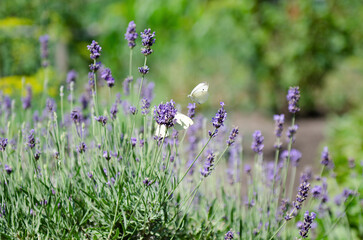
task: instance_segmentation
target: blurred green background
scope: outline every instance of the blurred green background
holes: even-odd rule
[[[121,82],[127,76],[129,50],[124,35],[129,20],[135,20],[138,32],[148,27],[156,31],[155,51],[149,59],[150,73],[149,78],[157,83],[157,101],[172,98],[184,104],[187,100],[184,96],[199,82],[206,81],[211,84],[210,92],[213,98],[209,103],[215,105],[222,99],[232,108],[249,110],[266,109],[271,113],[285,109],[285,90],[291,85],[299,85],[303,93],[302,103],[303,115],[325,114],[331,111],[341,113],[360,105],[362,99],[363,85],[360,80],[363,69],[362,41],[363,29],[359,26],[363,19],[363,3],[358,0],[248,0],[192,0],[130,0],[126,1],[104,0],[86,0],[80,1],[68,0],[56,1],[34,0],[1,0],[0,5],[0,87],[6,89],[11,81],[19,81],[8,76],[22,76],[35,77],[40,66],[38,37],[44,34],[50,34],[51,65],[54,71],[52,83],[61,83],[65,81],[67,71],[74,68],[79,74],[78,82],[87,82],[89,56],[86,46],[95,38],[103,48],[101,62],[110,67],[117,82],[116,87],[121,88]],[[142,65],[139,41],[134,53],[135,64]],[[134,75],[138,74],[135,65]]]

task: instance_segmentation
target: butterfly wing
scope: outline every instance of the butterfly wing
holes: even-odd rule
[[[181,113],[177,112],[176,116],[175,114],[176,123],[174,128],[177,130],[184,130],[186,129],[194,123],[192,119],[185,115]]]
[[[190,95],[188,95],[193,101],[199,103],[197,104],[201,104],[207,101],[209,94],[208,95],[209,84],[205,82],[198,84],[192,91]]]

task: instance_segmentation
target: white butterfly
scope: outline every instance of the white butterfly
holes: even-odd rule
[[[174,126],[175,129],[179,131],[181,130],[185,130],[194,123],[192,119],[185,115],[181,113],[177,112],[175,116],[176,124]]]
[[[169,135],[167,129],[165,125],[160,125],[156,124],[155,136],[163,138],[168,136]]]
[[[201,104],[207,101],[209,93],[208,95],[208,92],[209,84],[205,82],[198,84],[192,91],[188,96],[190,98],[195,102],[199,104]]]

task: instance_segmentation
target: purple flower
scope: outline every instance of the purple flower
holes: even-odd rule
[[[286,97],[289,105],[288,108],[289,112],[294,113],[300,111],[299,105],[300,94],[299,87],[290,87],[288,91],[288,93]]]
[[[101,67],[101,62],[99,61],[94,63],[93,63],[89,65],[90,70],[93,72],[97,72]]]
[[[35,138],[34,134],[35,130],[33,128],[32,130],[31,128],[30,133],[27,138],[27,144],[31,149],[35,147]]]
[[[37,149],[34,154],[34,158],[35,160],[39,160],[41,152]]]
[[[251,166],[249,164],[245,164],[244,169],[245,173],[250,174],[251,170]]]
[[[212,170],[213,170],[215,158],[215,156],[212,151],[210,151],[207,156],[206,160],[204,164],[204,167],[201,169],[200,170],[202,176],[205,177],[209,176],[210,175]]]
[[[228,140],[227,141],[227,145],[230,146],[234,143],[237,136],[239,132],[238,127],[234,127],[236,128],[233,128],[231,132]]]
[[[152,101],[154,97],[154,93],[155,83],[153,82],[148,82],[148,81],[144,79],[143,84],[141,88],[141,96],[142,98],[146,98],[150,100],[150,102]],[[140,87],[142,79],[138,78],[138,83]]]
[[[77,72],[74,70],[72,70],[68,72],[67,75],[66,81],[69,85],[71,82],[75,82],[75,81],[77,77]]]
[[[262,151],[264,147],[263,141],[264,143],[264,138],[261,132],[262,131],[256,130],[253,134],[253,141],[251,145],[252,150],[256,153],[258,154],[262,154]]]
[[[90,89],[94,89],[95,87],[94,74],[93,72],[89,72],[88,75],[89,82],[88,82]]]
[[[71,114],[71,118],[75,124],[77,124],[81,122],[82,116],[79,110],[80,109],[76,109],[72,110]]]
[[[301,152],[295,149],[291,149],[290,154],[290,159],[293,165],[293,166],[297,167],[298,166],[298,162],[299,162],[302,156]],[[280,157],[281,159],[286,160],[287,160],[288,156],[288,150],[284,150],[281,154]]]
[[[137,139],[135,138],[131,138],[131,143],[132,147],[135,147],[137,143]]]
[[[99,45],[94,39],[90,45],[87,45],[87,48],[90,52],[90,58],[92,59],[96,59],[100,57],[100,53],[102,49]]]
[[[134,115],[138,112],[137,111],[136,107],[132,106],[129,106],[129,112],[133,115]]]
[[[221,128],[219,127],[224,126],[224,122],[226,119],[227,113],[225,109],[224,108],[224,102],[220,102],[220,105],[221,107],[217,112],[215,116],[215,117],[212,118],[212,123],[215,128],[216,129]]]
[[[300,184],[298,192],[296,197],[296,201],[293,202],[293,206],[298,210],[301,209],[302,204],[306,199],[308,195],[309,187],[310,189],[310,184],[306,181],[305,181]]]
[[[282,134],[284,121],[284,114],[280,114],[282,115],[274,115],[275,127],[275,133],[276,137],[280,138]]]
[[[43,35],[39,37],[40,47],[41,56],[42,60],[42,65],[43,67],[47,67],[48,65],[48,54],[49,56],[48,48],[49,36],[47,35]]]
[[[46,107],[48,111],[48,112],[52,113],[56,111],[56,105],[55,100],[51,98],[47,98],[46,103]]]
[[[325,146],[322,152],[321,157],[321,164],[329,168],[330,169],[331,169],[335,166],[334,165],[330,156],[329,151],[327,146]]]
[[[150,101],[145,97],[141,100],[141,111],[142,109],[141,113],[144,115],[147,115],[149,112],[150,105]]]
[[[133,80],[133,77],[132,76],[125,78],[125,80],[123,82],[123,90],[125,95],[129,95],[130,91],[130,84]]]
[[[95,120],[102,124],[102,126],[105,126],[107,123],[107,117],[105,116],[97,116],[99,117],[94,117]]]
[[[195,103],[189,103],[187,109],[188,107],[188,118],[189,116],[192,120],[193,119],[195,115],[195,111],[196,105]]]
[[[107,82],[108,87],[110,87],[110,88],[114,86],[115,82],[114,78],[112,77],[111,70],[109,68],[105,68],[102,72],[101,77],[103,79]]]
[[[110,111],[111,119],[114,120],[116,119],[118,111],[118,107],[117,103],[114,103],[111,107]]]
[[[299,125],[295,125],[290,127],[289,126],[287,133],[286,132],[287,139],[288,141],[292,140],[290,141],[295,142],[295,135],[299,127],[297,126]]]
[[[224,239],[226,240],[230,240],[234,238],[234,233],[232,231],[228,231],[225,235]]]
[[[8,143],[8,139],[6,138],[1,138],[0,136],[0,151],[5,151],[6,147]]]
[[[150,55],[153,51],[151,48],[151,47],[155,42],[155,32],[151,33],[151,29],[149,28],[150,29],[145,29],[144,32],[141,32],[141,36],[143,48],[141,49],[141,53],[145,55],[146,56]]]
[[[103,156],[106,160],[110,160],[111,158],[110,152],[108,151],[103,151]],[[106,170],[106,174],[107,176],[107,172]]]
[[[149,67],[146,65],[138,68],[139,72],[143,75],[146,75],[149,71]]]
[[[24,110],[29,109],[31,107],[32,95],[32,91],[31,86],[28,85],[26,88],[27,89],[27,93],[26,97],[22,98],[22,105]]]
[[[83,110],[87,109],[87,108],[89,104],[90,99],[88,95],[86,94],[82,94],[79,99],[80,104],[81,102],[82,108]]]
[[[136,45],[135,40],[137,39],[138,35],[136,32],[136,23],[135,25],[134,21],[130,21],[127,28],[125,35],[125,39],[128,41],[128,45],[131,49],[135,47]]]
[[[150,186],[153,182],[154,181],[147,179],[149,178],[145,178],[143,181],[143,184],[146,186]]]
[[[177,111],[174,105],[175,105],[175,102],[172,100],[169,101],[171,102],[167,102],[164,104],[162,103],[155,107],[154,114],[154,118],[158,125],[164,125],[168,128],[170,128],[174,126],[175,118]]]
[[[5,163],[4,168],[7,173],[7,174],[11,174],[12,172],[13,171],[11,167],[6,164]]]
[[[315,198],[319,198],[321,195],[323,189],[322,188],[320,185],[318,185],[314,186],[311,190],[312,196]]]
[[[83,153],[87,150],[87,146],[86,145],[84,142],[82,142],[78,145],[80,146],[77,146],[77,151],[82,154]]]
[[[308,237],[308,233],[315,218],[316,218],[316,215],[313,211],[309,216],[309,211],[306,211],[304,215],[304,221],[303,225],[300,229],[300,235],[302,238],[306,238]]]
[[[93,177],[93,173],[92,172],[88,172],[87,174],[90,179],[94,178]]]
[[[355,192],[354,191],[347,188],[344,188],[343,193],[342,191],[342,196],[346,198],[351,197],[349,196],[354,196],[355,194]]]

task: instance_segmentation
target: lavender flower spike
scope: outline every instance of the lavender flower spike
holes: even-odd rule
[[[30,133],[27,138],[27,144],[31,149],[35,147],[35,143],[36,143],[34,134],[35,130],[33,129],[29,131],[31,132]]]
[[[310,185],[311,184],[306,181],[305,181],[300,184],[298,193],[296,197],[296,201],[293,202],[293,206],[298,210],[301,209],[302,204],[306,199],[307,198],[310,186]]]
[[[274,115],[275,127],[275,133],[276,137],[280,138],[282,134],[284,121],[284,114],[280,114],[282,115]]]
[[[28,85],[26,89],[27,89],[27,93],[26,97],[22,98],[22,103],[24,111],[25,110],[30,108],[31,107],[32,97],[32,91],[31,86]]]
[[[108,87],[110,87],[110,88],[114,86],[115,82],[114,78],[112,76],[111,70],[109,68],[105,68],[102,72],[101,77],[103,79],[107,82]]]
[[[130,21],[127,28],[125,35],[124,35],[126,40],[128,41],[128,45],[132,50],[136,45],[135,40],[137,39],[138,35],[136,32],[136,23],[135,25],[134,21]]]
[[[238,127],[234,127],[236,128],[233,128],[231,132],[228,140],[227,141],[227,145],[230,146],[234,143],[237,136],[239,132]]]
[[[151,33],[151,29],[145,29],[144,32],[141,32],[142,43],[143,47],[140,52],[146,56],[150,55],[153,51],[151,48],[151,47],[155,42],[155,32]]]
[[[288,108],[289,112],[294,113],[300,111],[299,105],[298,105],[300,97],[300,92],[299,87],[290,87],[288,91],[288,93],[286,97],[289,105]]]
[[[326,166],[330,165],[331,161],[331,159],[328,148],[329,147],[325,146],[322,152],[321,157],[321,164],[325,166]]]
[[[140,67],[138,68],[139,72],[143,75],[146,75],[149,71],[149,67],[145,65],[146,66]]]
[[[256,130],[253,134],[253,141],[251,147],[254,152],[258,154],[262,154],[262,149],[263,151],[264,143],[263,145],[264,138],[261,132],[262,131]]]
[[[177,112],[177,111],[174,105],[175,105],[175,102],[173,100],[169,100],[171,101],[164,104],[161,104],[156,107],[154,111],[154,118],[158,125],[165,125],[166,128],[170,128],[174,126],[175,120],[175,116]]]
[[[232,231],[228,231],[225,235],[225,239],[224,237],[225,240],[230,240],[234,239],[234,233]]]
[[[224,125],[224,123],[226,119],[227,113],[225,109],[224,108],[224,102],[220,102],[220,105],[221,107],[217,112],[214,118],[212,118],[212,122],[213,126],[217,129]]]
[[[145,97],[141,100],[141,111],[142,109],[141,113],[144,115],[147,115],[149,113],[150,103],[149,99]]]
[[[189,103],[187,109],[188,107],[188,118],[189,116],[192,120],[193,119],[195,115],[195,111],[196,105],[195,103]]]
[[[6,147],[8,143],[8,139],[6,138],[1,138],[0,136],[0,151],[5,151]]]
[[[204,164],[204,168],[200,169],[201,175],[204,177],[206,177],[210,175],[214,165],[215,156],[212,151],[210,151]]]
[[[66,81],[69,85],[71,82],[75,82],[75,81],[77,77],[77,72],[74,70],[72,70],[68,72],[67,75]]]
[[[43,35],[39,37],[40,47],[41,56],[42,60],[42,65],[43,67],[47,67],[48,65],[48,54],[49,56],[48,48],[49,36],[47,35]]]
[[[309,211],[305,211],[307,212],[304,215],[304,222],[300,229],[300,235],[302,238],[306,238],[308,237],[308,233],[315,218],[316,218],[316,215],[313,211],[309,216]]]
[[[102,126],[105,126],[107,123],[107,117],[105,116],[97,116],[99,117],[94,117],[95,120],[102,124]]]
[[[102,49],[98,43],[94,39],[90,45],[87,45],[87,48],[90,52],[90,57],[91,59],[95,59],[99,58],[101,54],[100,53]]]

